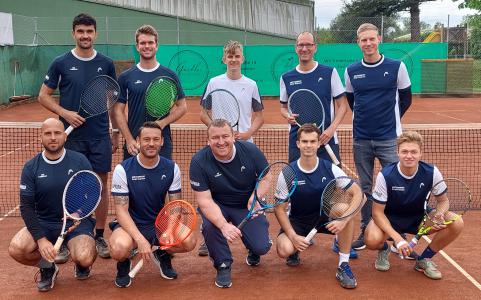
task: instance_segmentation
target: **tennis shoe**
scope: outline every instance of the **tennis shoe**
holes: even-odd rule
[[[70,254],[69,250],[65,244],[62,244],[61,247],[54,260],[55,264],[63,264],[67,262],[69,260]]]
[[[337,269],[336,273],[336,277],[342,287],[348,289],[352,289],[356,288],[357,284],[357,282],[353,273],[348,263],[347,262],[343,262]]]
[[[260,264],[260,260],[261,260],[260,256],[254,253],[250,250],[248,250],[248,253],[246,257],[246,264],[250,266],[257,266]]]
[[[336,238],[334,238],[333,241],[332,248],[331,248],[333,252],[338,253],[340,251],[338,242]],[[349,255],[350,259],[357,259],[358,257],[357,251],[352,248],[351,247]]]
[[[108,245],[104,238],[101,236],[95,239],[96,244],[96,248],[99,256],[102,258],[110,258],[110,254]]]
[[[215,285],[220,288],[229,288],[232,286],[231,273],[231,263],[229,262],[223,262],[217,269],[217,273],[215,281]]]
[[[414,268],[416,271],[423,272],[428,278],[436,280],[443,278],[441,273],[437,268],[437,266],[432,260],[428,259],[417,259]]]
[[[201,256],[208,256],[209,254],[208,248],[207,247],[205,241],[203,241],[200,245],[200,246],[198,250],[198,255]]]
[[[131,269],[131,261],[130,259],[126,259],[126,260],[121,262],[117,262],[117,274],[114,282],[117,287],[121,288],[125,288],[130,286],[131,284],[131,278],[129,275],[129,273]]]
[[[388,246],[385,250],[382,249],[378,251],[378,255],[376,260],[375,263],[375,269],[379,271],[387,271],[390,269],[390,265],[389,258],[390,250]]]
[[[351,247],[356,250],[362,250],[366,248],[366,246],[364,242],[364,230],[362,230],[358,237],[355,241],[352,242]]]
[[[89,267],[83,267],[77,264],[75,264],[74,269],[74,275],[77,280],[84,280],[90,277],[90,272],[91,268]]]
[[[298,266],[300,263],[300,255],[299,251],[296,251],[295,253],[289,256],[286,260],[286,264],[289,266]]]
[[[40,292],[45,292],[51,290],[54,286],[55,281],[59,271],[59,269],[55,263],[50,267],[48,268],[40,268],[39,272],[40,274],[40,279],[37,283],[37,287]]]
[[[171,260],[171,255],[165,251],[159,249],[153,252],[153,258],[154,263],[158,266],[160,271],[160,275],[164,278],[170,280],[176,279],[178,275],[174,268],[172,267]]]

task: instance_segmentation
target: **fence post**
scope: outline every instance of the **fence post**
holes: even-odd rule
[[[385,16],[381,15],[381,43],[383,42],[384,32],[384,17]]]
[[[106,16],[105,19],[105,30],[106,40],[106,44],[109,44],[109,27],[108,16]]]

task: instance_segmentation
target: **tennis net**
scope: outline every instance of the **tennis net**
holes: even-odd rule
[[[404,130],[415,130],[422,134],[425,140],[423,160],[437,165],[445,177],[456,177],[461,179],[469,185],[473,193],[474,207],[480,209],[481,186],[479,184],[481,180],[481,124],[408,125],[404,126]],[[40,130],[40,123],[0,122],[0,217],[7,215],[19,216],[19,179],[24,163],[42,150],[39,138]],[[194,153],[206,145],[206,128],[202,125],[173,125],[172,130],[174,145],[174,159],[182,170],[183,198],[195,204],[193,193],[190,188],[188,171],[191,158]],[[287,149],[288,129],[286,125],[266,125],[261,128],[255,138],[255,142],[265,154],[270,162],[287,160]],[[351,170],[355,170],[352,154],[352,128],[348,126],[339,126],[338,135],[343,161]],[[118,150],[114,155],[112,168],[121,161],[122,151]],[[114,213],[112,202],[110,200],[110,213]],[[375,174],[380,167],[377,162]],[[110,191],[110,182],[108,187]]]

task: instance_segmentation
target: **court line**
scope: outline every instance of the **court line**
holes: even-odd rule
[[[445,252],[442,250],[440,250],[439,253],[453,266],[463,275],[478,289],[481,291],[481,284],[468,273],[456,262]],[[423,236],[424,239],[429,243],[431,243],[431,241],[428,236]]]
[[[453,117],[449,115],[438,112],[435,112],[435,114],[436,114],[443,117],[450,118],[455,120],[460,121],[463,123],[469,123],[469,121],[467,120],[461,119],[454,117]]]
[[[5,214],[1,217],[0,218],[0,222],[2,221],[12,214],[19,209],[19,205],[17,205],[17,206]]]

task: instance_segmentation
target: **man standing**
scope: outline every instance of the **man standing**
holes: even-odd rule
[[[153,245],[159,246],[155,231],[155,220],[158,214],[164,206],[167,192],[170,200],[179,199],[181,190],[181,177],[180,170],[177,164],[159,155],[159,151],[163,143],[162,130],[156,122],[146,122],[139,129],[137,140],[140,148],[140,154],[125,160],[115,168],[112,180],[112,195],[114,196],[117,219],[110,223],[110,227],[113,231],[110,241],[112,256],[117,261],[117,275],[114,284],[119,287],[128,287],[131,283],[129,272],[131,268],[130,252],[136,247],[143,259],[150,260]],[[154,262],[159,268],[161,276],[166,279],[177,279],[177,273],[171,264],[171,253],[187,252],[193,250],[196,244],[195,234],[192,234],[178,246],[172,247],[165,251],[159,249],[155,251],[152,256]]]
[[[172,160],[173,144],[170,127],[170,124],[181,118],[187,111],[187,107],[183,90],[177,75],[172,70],[160,65],[156,58],[156,54],[158,49],[158,34],[154,27],[147,25],[143,25],[137,29],[135,34],[136,44],[136,48],[140,56],[140,62],[123,73],[119,77],[119,83],[121,91],[118,102],[114,106],[114,116],[121,132],[126,141],[124,152],[124,160],[139,153],[139,147],[136,141],[139,129],[145,121],[155,121],[151,116],[146,115],[145,106],[145,93],[151,81],[160,76],[164,76],[169,77],[175,81],[177,85],[177,99],[169,114],[160,120],[156,121],[158,125],[162,128],[163,139],[164,143],[160,150],[160,155]],[[125,109],[128,102],[128,121],[125,117]]]
[[[80,14],[74,18],[72,36],[76,42],[76,47],[70,51],[56,58],[50,66],[40,91],[38,99],[41,104],[49,110],[57,114],[66,127],[72,125],[75,129],[69,136],[64,147],[84,154],[90,162],[94,171],[101,179],[103,186],[107,186],[108,173],[111,171],[112,154],[116,149],[118,142],[118,136],[114,135],[112,144],[109,134],[109,115],[105,113],[85,120],[77,112],[80,106],[79,98],[87,83],[96,76],[105,75],[116,78],[114,65],[111,59],[97,52],[92,46],[97,36],[95,19],[86,14]],[[98,252],[101,258],[110,258],[108,246],[103,236],[108,210],[108,189],[103,189],[100,203],[96,210],[95,215],[97,221],[95,238]],[[60,93],[60,99],[59,103],[51,96],[58,86]],[[68,259],[68,253],[64,252],[57,260],[64,262]]]
[[[66,137],[64,125],[59,120],[51,118],[44,121],[41,128],[41,140],[44,150],[26,163],[22,171],[20,186],[20,211],[26,226],[19,231],[12,239],[8,250],[11,257],[23,265],[36,266],[40,269],[40,279],[37,283],[38,290],[44,292],[53,288],[59,269],[54,261],[57,254],[53,245],[61,233],[63,213],[62,198],[65,186],[71,177],[78,171],[91,169],[91,165],[84,155],[64,148]],[[87,279],[90,275],[90,269],[95,260],[97,254],[93,237],[93,230],[95,226],[95,219],[89,217],[82,220],[79,226],[67,235],[64,241],[65,246],[71,253],[71,257],[75,264],[74,276],[79,280]],[[66,225],[70,226],[73,222],[69,221]]]
[[[208,145],[196,153],[191,160],[190,169],[190,182],[203,219],[202,232],[211,258],[217,271],[215,285],[220,288],[229,288],[232,284],[231,275],[232,255],[228,243],[241,238],[248,251],[246,262],[249,266],[256,266],[260,264],[260,256],[266,254],[271,246],[268,230],[269,225],[266,216],[262,214],[252,219],[240,230],[237,227],[248,213],[248,209],[253,201],[253,195],[256,179],[267,165],[267,161],[263,153],[254,144],[243,141],[235,140],[233,130],[228,122],[222,119],[217,119],[210,123],[207,130]]]
[[[353,248],[359,250],[364,248],[363,233],[371,218],[372,200],[372,188],[374,161],[377,157],[383,167],[397,161],[396,148],[396,139],[401,133],[401,125],[400,120],[411,104],[411,84],[406,67],[401,61],[390,59],[379,53],[378,47],[381,40],[376,25],[365,23],[360,26],[357,31],[357,42],[363,54],[362,61],[352,64],[346,68],[345,75],[346,92],[349,104],[353,112],[353,151],[356,168],[359,175],[362,189],[367,196],[367,201],[362,209],[361,232],[358,238],[353,244]]]
[[[289,96],[297,90],[302,89],[307,89],[313,91],[321,100],[325,110],[325,115],[324,132],[322,132],[320,139],[322,145],[329,144],[337,157],[340,161],[338,140],[337,139],[336,130],[347,110],[347,104],[343,86],[337,71],[335,68],[323,65],[314,60],[314,56],[317,51],[317,47],[314,36],[309,32],[303,32],[298,35],[296,42],[295,49],[298,56],[299,62],[296,68],[282,75],[280,81],[280,92],[281,114],[287,121],[290,125],[289,140],[289,162],[297,160],[300,155],[296,143],[298,127],[295,122],[295,116],[289,113],[287,106]],[[320,147],[318,151],[318,156],[327,160],[331,160],[324,147]]]

